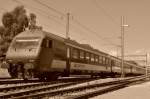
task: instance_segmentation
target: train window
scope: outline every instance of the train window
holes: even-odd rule
[[[115,64],[119,67],[122,65],[120,64],[122,63],[118,62]]]
[[[79,54],[77,49],[73,49],[72,57],[75,59],[78,59],[78,56]]]
[[[44,39],[42,43],[42,47],[46,47],[46,39]]]
[[[36,48],[38,46],[39,42],[39,38],[16,38],[14,42],[12,43],[12,47],[15,48],[23,49],[22,48],[24,49],[25,48]]]
[[[80,59],[84,59],[84,51],[80,50]]]
[[[108,60],[108,65],[112,64],[111,63],[111,60],[109,58]]]
[[[44,39],[42,45],[42,47],[48,48],[52,48],[52,40]]]
[[[48,47],[51,48],[52,48],[52,40],[49,40],[48,43]]]
[[[48,48],[52,48],[52,41],[50,40],[46,40],[46,47]]]
[[[108,61],[107,57],[105,60],[105,61],[107,65],[109,64]]]
[[[99,56],[95,55],[95,62],[98,63],[98,57]]]
[[[49,45],[49,40],[46,40],[46,46],[48,49]]]
[[[111,60],[110,62],[111,66],[115,66],[115,64],[114,60]]]
[[[99,56],[99,63],[102,63],[102,56]]]
[[[108,62],[106,57],[105,60],[105,64],[109,63]]]
[[[105,64],[105,57],[103,57],[103,58],[102,61],[103,59],[103,64]]]
[[[86,60],[90,60],[90,53],[88,52],[86,52],[86,56],[85,54],[86,58]]]
[[[94,62],[94,54],[91,54],[91,62]]]

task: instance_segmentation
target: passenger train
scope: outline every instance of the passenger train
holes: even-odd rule
[[[73,40],[67,39],[64,38],[41,30],[33,29],[35,30],[28,30],[21,33],[14,37],[6,54],[6,59],[9,64],[9,71],[10,75],[14,78],[21,78],[28,79],[37,77],[40,79],[55,79],[60,76],[67,76],[71,74],[85,75],[98,76],[104,77],[109,76],[113,76],[120,75],[121,73],[121,60],[118,58],[93,48],[90,45],[86,44],[81,44]],[[124,71],[125,75],[137,75],[144,74],[145,70],[145,69],[132,62],[129,62],[125,61],[124,66]]]

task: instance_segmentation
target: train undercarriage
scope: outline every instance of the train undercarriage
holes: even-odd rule
[[[88,72],[86,73],[82,71],[77,71],[71,72],[69,73],[64,70],[63,72],[59,72],[55,71],[51,72],[40,72],[33,69],[35,68],[26,68],[23,63],[19,63],[15,65],[14,64],[10,64],[9,68],[8,69],[9,72],[12,78],[17,78],[27,80],[35,78],[39,78],[41,80],[56,80],[59,76],[63,76],[65,77],[73,74],[74,76],[74,74],[77,75],[90,75],[92,78],[97,77],[104,78],[111,77],[115,78],[116,77],[120,77],[120,73],[114,72],[106,72],[102,71],[104,72],[94,73],[95,72],[88,73]],[[133,76],[136,74],[130,73],[128,74],[124,75],[126,76]]]
[[[33,79],[35,77],[34,74],[34,70],[32,69],[24,68],[24,65],[20,63],[20,64],[15,65],[17,64],[13,65],[15,64],[12,65],[11,63],[8,69],[9,72],[12,78],[27,79],[25,80],[29,79]]]

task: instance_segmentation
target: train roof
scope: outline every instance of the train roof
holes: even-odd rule
[[[82,44],[77,42],[77,41],[69,39],[64,38],[49,32],[43,31],[44,30],[40,30],[34,29],[36,30],[28,30],[23,32],[19,34],[14,38],[17,38],[22,37],[22,38],[31,36],[40,37],[47,37],[60,41],[65,43],[69,43],[70,45],[74,45],[79,47],[80,48],[85,49],[99,53],[101,53],[105,55],[109,55],[108,54],[98,50],[99,49],[94,49],[93,47],[88,44]]]
[[[88,44],[81,44],[74,40],[69,39],[65,39],[65,38],[59,36],[52,33],[41,30],[40,30],[34,29],[36,30],[28,30],[21,33],[16,36],[15,38],[22,37],[27,37],[32,35],[33,36],[40,37],[44,37],[42,38],[47,37],[66,43],[65,44],[73,45],[71,46],[77,46],[79,48],[94,52],[95,53],[101,54],[107,57],[111,57],[111,59],[121,61],[121,59],[117,57],[111,55],[104,52],[100,51],[99,50],[94,48]],[[132,63],[125,61],[126,63],[131,64],[132,64]]]
[[[79,47],[85,49],[96,52],[96,53],[100,53],[104,55],[108,55],[108,54],[98,50],[99,49],[94,49],[93,47],[88,44],[82,44],[77,42],[77,41],[69,39],[70,40],[65,41],[71,45],[74,45]]]
[[[47,32],[40,30],[34,29],[36,30],[28,30],[21,33],[16,36],[15,38],[24,37],[34,36],[35,37],[42,37],[40,38],[45,37],[49,37],[60,41],[64,41],[64,38],[63,38],[52,33]]]

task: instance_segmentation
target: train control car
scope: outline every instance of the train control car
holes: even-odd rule
[[[31,30],[25,31],[19,34],[13,39],[11,44],[6,54],[6,58],[8,63],[10,64],[9,67],[9,71],[12,77],[17,78],[21,78],[28,79],[32,78],[37,77],[40,79],[55,79],[59,76],[67,76],[70,74],[80,74],[78,75],[87,74],[93,76],[99,76],[104,77],[113,75],[120,75],[121,71],[121,61],[120,59],[98,50],[93,48],[87,44],[80,44],[73,40],[68,39],[68,40],[65,39],[59,36],[40,30],[38,30],[34,29],[36,30]],[[126,62],[125,65],[125,73],[128,74],[132,74],[136,73],[143,74],[143,72],[138,72],[139,70],[135,68],[141,68],[134,64]]]

